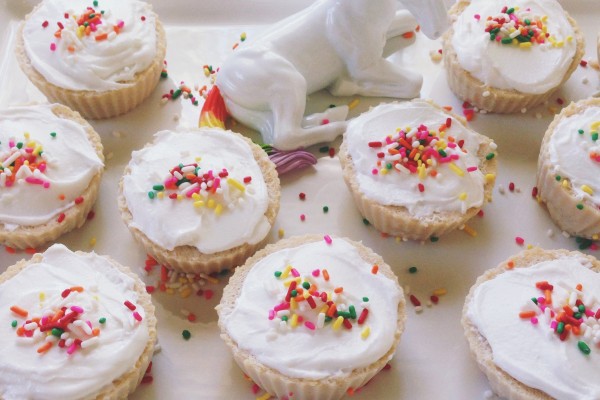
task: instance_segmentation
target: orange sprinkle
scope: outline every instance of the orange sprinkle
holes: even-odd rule
[[[65,200],[65,195],[63,194],[61,194],[58,196],[59,200]]]
[[[552,295],[550,290],[545,290],[545,296],[546,304],[552,304]]]
[[[414,33],[409,31],[410,32],[407,32],[403,34],[402,33],[402,37],[406,39],[410,39],[410,38],[414,37]]]
[[[121,27],[120,29],[116,24],[115,26],[114,24],[113,29],[116,34],[119,34],[120,32]]]
[[[53,345],[53,343],[51,342],[47,342],[45,343],[37,349],[37,353],[44,353],[48,351]]]
[[[326,315],[332,318],[333,318],[336,312],[337,312],[337,308],[336,308],[335,304],[331,304],[328,310],[327,311]]]
[[[372,269],[371,270],[371,271],[373,274],[377,274],[378,273],[378,269],[379,269],[378,265],[373,265]]]
[[[429,174],[430,176],[435,177],[437,176],[437,171],[435,170],[431,170],[431,172]]]
[[[92,335],[95,336],[99,336],[100,332],[100,329],[98,328],[94,328],[92,331]]]
[[[73,45],[69,45],[68,48],[67,48],[70,53],[72,53],[76,50],[75,49]]]
[[[441,108],[445,109],[444,110],[448,111],[452,111],[453,107],[451,106],[445,106]]]
[[[534,311],[525,311],[519,313],[519,317],[523,319],[527,319],[532,318],[536,316],[536,312]]]
[[[24,329],[23,327],[19,327],[16,332],[16,334],[20,337],[22,337],[24,334]]]
[[[54,33],[54,35],[56,38],[61,38],[62,34],[62,32],[60,29],[58,30]]]
[[[415,29],[416,32],[419,32],[421,28],[420,25],[417,25]]]
[[[232,48],[232,50],[235,50],[239,45],[239,43],[235,43]]]
[[[572,331],[573,327],[572,325],[568,324],[566,324],[564,329],[566,330],[564,331]]]
[[[99,34],[95,36],[95,40],[98,41],[106,40],[108,36],[108,34],[106,33],[102,33],[100,34]]]
[[[351,388],[348,388],[346,393],[347,393],[348,396],[352,396],[356,393],[355,392],[354,388],[350,387]]]
[[[513,269],[514,267],[514,263],[511,259],[509,262],[508,260],[507,267],[509,269]]]
[[[325,281],[329,281],[330,276],[329,275],[327,270],[325,269],[322,270],[323,277]]]
[[[14,313],[24,318],[26,318],[28,315],[28,311],[27,311],[22,308],[18,306],[15,305],[10,307],[10,310]]]
[[[61,309],[52,317],[51,322],[56,322],[61,318],[64,316],[64,311]]]
[[[80,293],[84,291],[84,288],[80,286],[74,286],[70,288],[71,291],[75,291]]]
[[[572,309],[567,305],[566,304],[563,308],[563,309],[567,315],[572,316],[574,315],[572,314],[574,314]]]
[[[408,158],[413,160],[416,155],[418,151],[418,149],[417,148],[413,148],[411,152],[410,153]]]
[[[576,287],[577,290],[580,291],[584,288],[583,287],[582,284],[577,284]]]
[[[343,287],[338,287],[334,289],[334,292],[338,294],[343,292]]]

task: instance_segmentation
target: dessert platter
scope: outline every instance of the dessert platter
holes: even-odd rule
[[[395,12],[396,2],[333,1],[149,1],[151,9],[136,0],[81,1],[84,11],[65,9],[58,24],[37,1],[3,2],[0,24],[0,157],[14,157],[0,169],[0,376],[0,399],[20,398],[29,373],[40,377],[32,385],[53,387],[32,397],[93,398],[104,395],[137,399],[263,399],[342,398],[371,399],[494,399],[598,398],[600,389],[590,382],[600,372],[599,285],[598,192],[600,105],[599,29],[600,7],[595,0],[518,0],[490,11],[483,1],[401,1],[407,10]],[[536,367],[514,361],[539,340],[547,351],[544,364],[556,366],[552,351],[559,347],[576,365],[568,375],[552,369],[538,376],[522,370]],[[55,373],[67,380],[70,359],[76,367],[89,372],[94,363],[105,363],[99,375],[63,386],[50,384]],[[140,70],[126,68],[113,87],[90,82],[86,70],[107,70],[129,62]],[[62,54],[74,72],[58,76],[30,55],[43,52]],[[98,48],[109,42],[136,50],[130,61],[117,52],[98,54],[73,45],[95,36]],[[477,41],[472,32],[489,14],[491,58],[470,53]],[[521,61],[495,53],[501,46],[513,46]],[[28,368],[14,368],[2,358],[20,359]],[[548,19],[528,14],[542,4]],[[580,148],[590,155],[580,163],[572,161]],[[140,42],[130,36],[130,25],[139,36],[157,38]],[[79,111],[86,120],[63,105],[48,106],[48,98]],[[521,33],[506,30],[505,24],[522,24]],[[455,22],[448,34],[444,7]],[[544,68],[554,62],[561,65],[553,75]],[[97,11],[114,5],[115,15]],[[576,130],[576,136],[559,135],[565,129]],[[123,4],[136,4],[131,17]],[[515,325],[498,329],[496,320]],[[55,0],[59,10],[70,2]],[[87,264],[77,276],[76,263]],[[105,355],[98,346],[111,346]]]

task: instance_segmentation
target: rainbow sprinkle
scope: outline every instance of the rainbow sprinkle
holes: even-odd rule
[[[268,315],[269,320],[274,321],[279,331],[301,328],[313,331],[322,329],[345,330],[351,330],[356,323],[361,329],[359,333],[363,339],[367,339],[371,332],[369,326],[365,324],[369,313],[369,298],[364,296],[358,310],[356,305],[349,302],[349,298],[342,287],[333,286],[333,290],[318,290],[321,284],[331,286],[331,277],[326,269],[313,269],[309,274],[303,275],[289,264],[285,269],[274,272],[274,278],[283,284],[285,294],[281,300],[269,310]]]
[[[546,24],[547,16],[537,16],[533,14],[530,8],[522,10],[518,7],[512,7],[504,6],[498,15],[494,16],[488,16],[485,22],[485,32],[489,33],[491,41],[504,45],[512,45],[524,49],[529,49],[536,44],[540,45],[549,42],[551,46],[559,48],[564,46],[564,40],[560,40],[548,33],[548,29]],[[480,21],[481,17],[475,14],[474,18]],[[572,41],[572,37],[568,36],[566,41]]]
[[[247,185],[251,184],[251,176],[243,177],[243,183],[230,176],[228,171],[224,168],[219,172],[212,170],[203,172],[198,163],[185,164],[180,163],[169,171],[167,178],[161,183],[153,185],[152,190],[148,192],[148,196],[151,200],[168,198],[172,200],[191,200],[194,208],[200,209],[209,208],[218,216],[231,205],[245,195]]]
[[[4,150],[0,147],[0,187],[9,187],[13,186],[15,182],[22,179],[25,182],[32,185],[38,185],[45,188],[50,188],[50,183],[44,174],[47,168],[47,163],[41,143],[30,138],[28,133],[24,133],[24,141],[18,141],[14,138],[9,139],[8,144],[8,149]]]
[[[542,294],[542,296],[530,298],[536,307],[532,310],[529,301],[527,306],[519,314],[519,319],[528,320],[536,326],[542,321],[546,322],[550,328],[558,337],[561,341],[565,341],[571,336],[577,340],[577,346],[585,356],[591,353],[591,349],[587,342],[593,342],[596,346],[600,345],[600,330],[594,328],[600,324],[600,307],[594,312],[591,307],[597,300],[592,300],[586,305],[583,300],[583,285],[577,284],[573,289],[562,282],[558,284],[567,290],[568,296],[561,302],[555,303],[553,296],[554,286],[546,281],[539,281],[534,285]]]

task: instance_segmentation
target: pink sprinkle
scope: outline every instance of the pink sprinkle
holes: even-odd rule
[[[524,239],[521,237],[517,236],[515,239],[516,243],[519,245],[523,245],[524,243]]]
[[[44,182],[43,185],[44,188],[46,189],[50,187],[50,182]]]
[[[328,244],[332,244],[332,240],[330,236],[329,235],[325,235],[324,238],[325,242]]]
[[[291,269],[291,274],[295,277],[299,277],[300,275],[298,271],[294,268]]]
[[[124,21],[120,20],[121,21],[118,21],[117,25],[119,28],[123,28],[124,26]]]
[[[315,330],[315,326],[312,322],[308,321],[305,321],[304,324],[307,328],[311,330]]]
[[[530,320],[531,323],[535,325],[538,324],[538,318],[534,317],[533,316]]]
[[[77,306],[74,306],[70,307],[71,311],[81,314],[85,312],[84,311],[82,307]]]
[[[317,277],[320,275],[320,270],[318,269],[316,269],[312,271],[312,276]]]
[[[50,46],[50,50],[52,51],[56,51],[56,45],[55,43],[51,43]]]
[[[77,347],[76,343],[75,342],[67,349],[67,353],[70,355],[74,353],[76,351]]]
[[[273,320],[275,317],[275,311],[271,309],[270,311],[269,309],[269,320]]]
[[[372,172],[373,175],[377,175],[378,174],[378,170],[377,169],[373,169]]]
[[[64,25],[59,21],[58,23],[57,21],[57,24],[59,28],[60,29],[62,29],[60,30],[64,29]]]
[[[471,167],[468,167],[467,170],[468,172],[472,172],[477,171],[478,168],[475,166]]]
[[[479,21],[481,17],[479,14],[476,14],[475,13],[474,18]]]
[[[306,217],[305,214],[301,214],[300,216],[300,220],[303,221],[305,221]]]
[[[551,323],[550,328],[551,326],[551,329],[555,330],[557,327],[557,323],[558,325],[557,321],[553,320]]]
[[[329,119],[324,119],[321,121],[321,125],[325,125],[329,124],[330,120],[329,122]]]
[[[137,311],[133,313],[134,318],[139,322],[143,321],[142,320],[142,317]]]
[[[282,310],[286,310],[290,308],[290,304],[288,303],[282,303],[274,307],[274,311],[277,312]]]

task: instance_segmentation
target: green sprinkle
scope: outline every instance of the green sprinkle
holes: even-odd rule
[[[341,311],[337,311],[337,315],[340,316],[341,316],[346,319],[349,319],[351,317],[351,313],[349,312]]]
[[[337,106],[335,104],[331,104],[327,107],[330,108],[334,108]]]
[[[55,132],[51,132],[50,135],[51,137],[55,138],[57,135],[57,133]]]
[[[102,324],[106,323],[106,319],[105,317],[101,317],[99,320],[99,323]]]
[[[387,163],[386,165],[386,169],[390,170],[392,169],[392,165],[391,163]]]
[[[362,300],[364,302],[368,302],[369,300],[369,298],[367,297],[363,297]]]
[[[590,239],[585,238],[577,237],[575,242],[579,244],[578,248],[581,250],[585,250],[589,248],[593,243],[594,242]]]
[[[23,143],[22,142],[18,142],[16,145],[17,148],[20,149],[23,147]]]
[[[329,211],[329,207],[328,206],[324,206],[323,208],[323,212],[326,213]]]
[[[275,277],[278,278],[282,275],[282,272],[280,271],[275,271],[274,274]]]
[[[582,316],[582,314],[578,312],[573,314],[573,318],[578,319],[580,319]]]
[[[524,19],[524,21],[526,25],[530,25],[531,23],[532,22],[528,19]]]
[[[165,189],[163,185],[158,184],[153,186],[153,190],[158,191],[163,191]]]
[[[98,6],[98,2],[99,1],[95,0],[93,2],[94,7],[97,7]]]
[[[416,273],[417,271],[417,267],[413,266],[411,266],[410,268],[409,266],[408,272],[412,274]]]
[[[579,129],[578,132],[580,135],[584,134],[584,130],[583,129]]]
[[[438,152],[441,155],[439,156],[446,157],[447,155],[447,154],[443,149],[439,149]]]
[[[185,340],[189,340],[191,338],[191,334],[189,330],[183,330],[182,333],[182,335]]]
[[[534,297],[530,299],[532,300],[532,302],[537,305],[538,303],[538,299]]]
[[[576,205],[577,210],[578,209],[581,210],[584,208],[584,205],[580,203]]]
[[[17,320],[13,320],[11,323],[11,326],[14,328],[16,328],[18,323]]]
[[[148,192],[148,196],[150,199],[154,199],[155,197],[155,193],[153,191],[149,191],[151,192]]]
[[[591,351],[589,347],[585,342],[581,341],[578,342],[578,347],[583,354],[588,355],[592,352]]]
[[[491,33],[490,36],[490,41],[495,41],[496,37],[496,34],[495,33]]]
[[[512,8],[510,8],[505,12],[510,15],[510,14],[514,13],[515,9],[511,7]]]
[[[172,99],[174,100],[181,96],[182,92],[182,90],[180,89],[178,89],[174,91],[172,95]]]
[[[284,315],[285,316],[282,316],[281,320],[283,321],[287,321],[288,320],[288,316]]]
[[[556,181],[561,181],[562,177],[559,175],[558,175],[555,177]]]
[[[362,221],[365,226],[369,226],[370,224],[370,222],[365,218],[364,217]]]
[[[90,15],[89,13],[89,19],[93,19],[96,15],[95,13],[91,13]]]
[[[329,150],[329,146],[322,146],[324,147],[320,147],[319,150],[320,153],[327,153]]]
[[[354,319],[358,318],[357,317],[356,311],[354,305],[350,305],[349,309],[350,317],[350,318]]]
[[[64,332],[65,331],[59,328],[54,328],[51,330],[51,334],[56,337],[60,338],[61,336]]]
[[[436,242],[440,239],[439,238],[435,236],[431,236],[430,239],[431,242]]]
[[[578,309],[580,313],[584,313],[586,311],[586,307],[582,304],[578,306]]]
[[[564,326],[565,326],[564,322],[559,322],[557,328],[556,332],[559,334],[562,334],[564,330]]]
[[[83,23],[83,26],[87,28],[89,25],[89,24],[87,21]]]
[[[297,290],[296,291],[295,289],[291,291],[291,295],[292,297],[296,297],[298,293]]]
[[[327,316],[326,316],[324,321],[327,322],[329,322],[333,319],[331,317]],[[283,320],[283,317],[282,318]]]
[[[591,137],[593,141],[597,141],[599,137],[599,136],[598,132],[593,132],[591,135]]]
[[[302,283],[303,288],[308,290],[310,287],[311,286],[309,282],[306,281]]]
[[[168,76],[168,72],[166,71],[162,71],[161,74],[161,78],[167,78]]]
[[[495,154],[493,153],[488,153],[486,156],[486,160],[490,160],[494,158],[495,156]]]
[[[513,39],[509,37],[506,37],[501,40],[502,44],[511,44]]]

